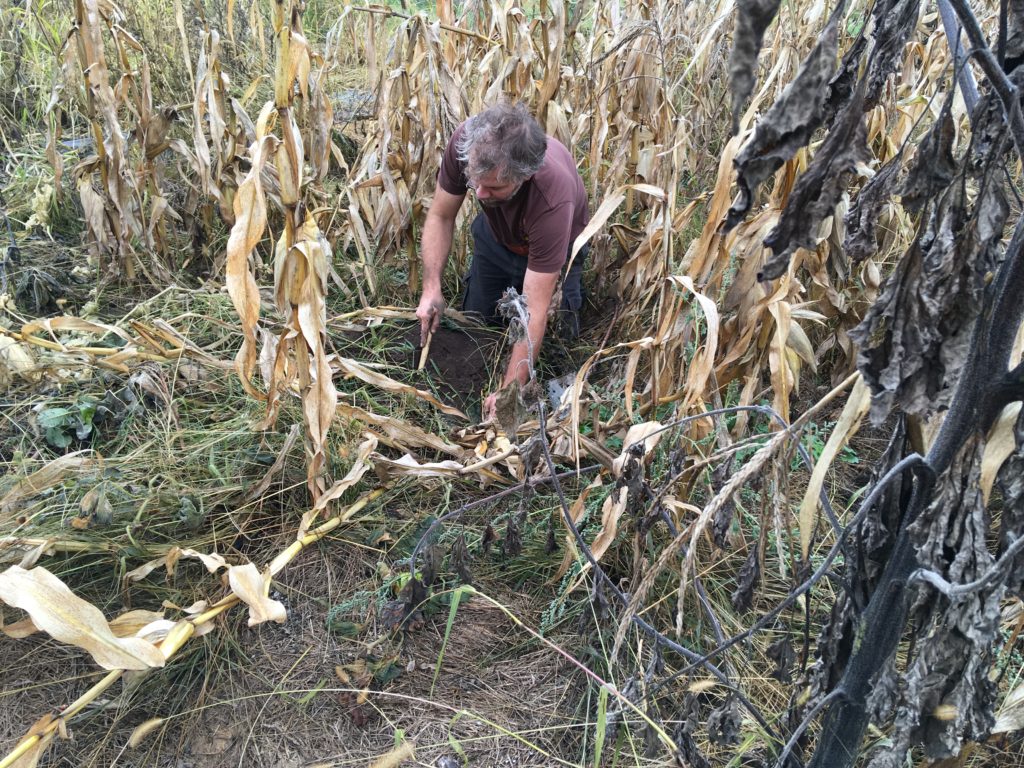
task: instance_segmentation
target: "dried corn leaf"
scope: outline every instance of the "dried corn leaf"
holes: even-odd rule
[[[262,137],[252,148],[252,168],[236,192],[232,203],[235,219],[228,239],[225,271],[227,290],[242,323],[243,341],[235,360],[237,371],[243,385],[249,394],[260,399],[265,397],[253,388],[251,380],[256,364],[256,327],[260,312],[260,299],[259,290],[250,266],[250,256],[262,237],[266,227],[266,202],[262,186],[261,175],[273,137]]]
[[[14,762],[10,763],[10,768],[36,768],[57,732],[57,728],[53,728],[54,716],[48,713],[39,719],[19,742],[19,746],[32,739],[32,744]]]
[[[815,465],[806,491],[801,503],[799,513],[799,527],[802,558],[804,562],[808,561],[810,544],[817,521],[821,492],[828,471],[841,450],[849,441],[857,431],[870,405],[870,391],[862,378],[858,377],[845,406]]]
[[[450,460],[439,462],[431,462],[419,463],[409,453],[396,460],[389,459],[375,452],[371,457],[376,472],[382,482],[387,482],[398,477],[435,478],[450,478],[459,476],[464,470],[463,465],[458,462]]]
[[[344,492],[359,482],[370,467],[368,459],[377,446],[378,442],[376,436],[370,435],[359,446],[355,460],[344,478],[335,482],[332,487],[322,494],[313,507],[303,515],[297,535],[298,540],[304,538],[310,526],[319,514],[328,508],[329,504],[342,496]]]
[[[994,483],[999,471],[1006,459],[1012,455],[1016,449],[1016,443],[1015,426],[1022,407],[1021,403],[1017,402],[1005,407],[990,431],[985,443],[981,464],[980,484],[983,495],[984,503],[987,504]]]
[[[385,375],[369,369],[359,362],[348,358],[338,357],[332,359],[336,364],[339,371],[349,378],[357,378],[366,383],[392,393],[410,395],[429,403],[444,413],[469,421],[466,415],[458,409],[444,404],[428,392],[396,381]]]
[[[625,510],[629,489],[625,486],[613,490],[604,501],[602,511],[601,527],[591,546],[591,552],[595,560],[599,561],[613,543],[618,533],[618,523]]]
[[[31,353],[26,346],[21,344],[9,337],[0,335],[0,391],[6,390],[16,377],[31,382],[38,382],[41,377],[41,372],[37,371],[35,361]]]
[[[136,636],[142,630],[155,622],[162,621],[164,617],[163,611],[150,611],[142,609],[136,609],[121,614],[109,622],[111,632],[117,637],[122,638]]]
[[[269,571],[261,574],[256,565],[250,562],[244,565],[229,567],[228,574],[230,588],[249,608],[248,626],[251,627],[267,621],[284,622],[287,617],[285,606],[280,602],[269,598],[271,579]]]
[[[218,569],[228,567],[227,563],[223,557],[215,553],[211,554],[205,554],[192,549],[182,549],[176,546],[172,546],[165,555],[150,561],[128,572],[124,577],[129,581],[139,581],[145,578],[156,569],[166,567],[168,578],[174,575],[178,561],[183,558],[199,559],[210,573],[215,573]]]
[[[427,448],[452,455],[459,458],[464,454],[463,450],[441,438],[403,420],[366,411],[355,406],[340,404],[336,408],[339,416],[350,419],[356,419],[379,430],[382,442],[400,450],[408,450],[414,448]]]
[[[0,631],[5,635],[14,639],[19,639],[27,637],[40,631],[38,627],[32,622],[31,618],[27,617],[9,624],[0,624]]]
[[[623,450],[613,463],[613,471],[616,477],[621,477],[627,462],[633,455],[646,457],[654,450],[665,433],[663,426],[659,421],[651,421],[630,426],[623,441]]]
[[[0,599],[7,604],[25,610],[37,627],[59,641],[79,647],[87,651],[99,665],[106,669],[120,669],[139,670],[164,666],[164,657],[155,645],[139,638],[117,638],[99,610],[73,593],[61,580],[42,567],[25,570],[17,566],[12,566],[0,574]]]
[[[15,512],[19,505],[25,500],[46,491],[66,479],[70,474],[90,469],[95,461],[90,455],[92,451],[84,450],[67,454],[51,461],[38,470],[16,482],[14,486],[0,499],[0,521]]]

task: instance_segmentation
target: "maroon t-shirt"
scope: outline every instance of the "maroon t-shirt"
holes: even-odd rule
[[[559,271],[565,263],[572,244],[589,221],[586,192],[575,162],[566,147],[549,135],[544,162],[537,173],[525,182],[512,199],[493,207],[480,206],[497,240],[510,250],[528,258],[528,268],[537,272],[550,273]],[[456,146],[463,132],[463,124],[456,129],[446,148],[438,174],[438,184],[445,192],[460,196],[468,192],[465,165],[458,160]]]

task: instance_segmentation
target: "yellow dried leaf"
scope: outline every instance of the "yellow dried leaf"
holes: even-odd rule
[[[254,145],[252,168],[236,192],[233,202],[235,221],[228,239],[225,271],[227,289],[242,325],[243,341],[236,358],[236,368],[243,385],[251,396],[262,398],[261,394],[255,391],[250,381],[256,364],[256,327],[260,312],[260,297],[258,287],[249,265],[249,256],[262,237],[266,226],[266,203],[260,179],[269,140],[264,138]]]
[[[269,598],[271,578],[269,572],[261,574],[256,565],[249,563],[244,565],[229,567],[228,574],[230,588],[249,608],[248,626],[251,627],[269,620],[282,623],[288,618],[283,603]]]
[[[0,626],[0,632],[14,639],[18,639],[27,637],[41,630],[27,617],[18,621]]]
[[[992,734],[1009,732],[1024,729],[1024,683],[1020,683],[1007,694],[997,713],[995,725],[992,730]]]
[[[371,764],[369,768],[397,768],[405,761],[414,759],[415,755],[414,745],[409,741],[405,741],[399,746],[392,750],[388,753],[380,757]]]
[[[463,469],[463,464],[450,460],[435,462],[418,463],[411,455],[407,454],[397,460],[392,460],[376,453],[371,456],[375,470],[382,482],[386,482],[397,477],[438,478],[449,478],[458,476]]]
[[[812,533],[817,521],[820,494],[828,471],[840,451],[858,430],[862,419],[870,406],[871,393],[862,378],[858,376],[847,402],[814,468],[799,510],[799,523],[802,559],[807,561]]]
[[[657,421],[652,421],[630,426],[622,443],[623,450],[613,463],[613,470],[616,477],[621,477],[633,446],[641,445],[643,457],[649,455],[657,445],[664,434],[663,425]]]
[[[141,670],[164,665],[164,657],[153,644],[138,638],[119,638],[114,635],[102,614],[97,608],[76,595],[57,577],[40,566],[27,571],[17,566],[12,566],[0,574],[0,599],[7,604],[25,610],[37,627],[59,641],[79,647],[90,653],[98,664],[106,669],[120,669]]]
[[[591,549],[594,559],[599,560],[612,544],[618,532],[617,525],[625,509],[628,492],[628,488],[624,486],[611,492],[605,500],[602,509],[602,515],[601,528],[594,540]]]
[[[6,390],[16,377],[32,382],[40,381],[41,373],[36,368],[34,358],[26,346],[9,337],[0,335],[0,391]]]
[[[994,482],[1003,463],[1012,454],[1016,448],[1014,429],[1021,409],[1021,403],[1017,402],[1006,406],[991,429],[987,437],[981,463],[980,485],[985,503],[987,504]]]
[[[314,507],[303,515],[296,538],[300,540],[305,537],[313,521],[318,517],[320,513],[327,509],[329,504],[342,496],[344,492],[356,484],[363,476],[370,467],[368,458],[378,445],[378,439],[371,435],[362,442],[358,449],[356,458],[345,477],[338,481],[318,499]]]
[[[122,638],[136,636],[138,632],[154,622],[164,619],[163,611],[150,611],[142,609],[135,609],[119,615],[110,621],[109,626],[114,635]]]
[[[429,403],[444,413],[461,418],[468,421],[464,413],[458,409],[444,404],[430,393],[402,383],[368,368],[359,362],[348,358],[339,357],[334,359],[339,370],[348,378],[356,378],[366,383],[392,393],[410,395]]]
[[[165,723],[165,718],[152,718],[142,723],[133,730],[128,741],[128,747],[134,749],[138,747],[148,736]]]
[[[52,724],[55,717],[51,714],[47,714],[37,721],[11,754],[18,754],[17,758],[9,764],[10,768],[36,768],[45,751],[56,734],[56,730]]]

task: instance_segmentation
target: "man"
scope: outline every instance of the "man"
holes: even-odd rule
[[[514,344],[500,387],[528,381],[530,362],[535,362],[545,334],[549,304],[573,243],[589,220],[585,188],[570,152],[556,139],[547,135],[523,105],[500,103],[467,120],[455,130],[443,156],[433,201],[427,214],[421,236],[422,293],[416,314],[421,323],[421,343],[438,327],[445,305],[440,284],[452,243],[456,217],[468,190],[473,189],[481,210],[472,224],[473,254],[462,310],[478,313],[488,322],[496,322],[496,305],[505,289],[511,286],[524,295],[529,313],[528,338]],[[578,313],[582,303],[581,276],[585,252],[580,252],[562,284],[562,311],[571,333],[578,333]],[[486,398],[482,409],[485,420],[494,414],[496,392]]]

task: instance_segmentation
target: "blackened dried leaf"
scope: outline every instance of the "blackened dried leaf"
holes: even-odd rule
[[[938,117],[921,143],[900,193],[903,207],[913,213],[918,212],[950,184],[957,172],[957,165],[953,153],[956,131],[951,112],[953,97],[952,91],[945,101]]]
[[[729,746],[739,742],[742,719],[738,704],[734,697],[730,695],[723,703],[709,714],[707,721],[708,738],[714,744],[722,746]]]
[[[903,65],[906,44],[917,23],[920,0],[886,0],[876,4],[873,14],[875,20],[874,29],[874,45],[867,71],[867,87],[866,106],[871,109],[877,103],[888,77]]]
[[[1005,47],[1005,55],[1006,71],[1010,72],[1024,60],[1024,0],[1010,0],[1007,4],[1007,39]]]
[[[1004,584],[972,593],[939,600],[941,608],[934,612],[930,626],[923,627],[918,643],[918,653],[905,674],[905,685],[896,714],[894,738],[898,751],[905,752],[910,745],[921,743],[927,756],[937,760],[958,754],[964,739],[977,740],[985,737],[994,722],[993,709],[997,689],[988,674],[999,637],[1000,605],[1005,594]],[[984,446],[981,439],[973,436],[958,454],[949,470],[942,477],[931,504],[908,529],[916,546],[920,566],[935,572],[953,584],[975,580],[991,569],[995,558],[988,550],[989,520],[980,489],[980,465]]]
[[[1003,508],[1000,516],[999,547],[1000,555],[1014,541],[1024,534],[1024,409],[1022,411],[1015,428],[1016,451],[1005,461],[998,474],[997,481],[1003,497]],[[1006,587],[1009,593],[1020,596],[1024,590],[1024,554],[1017,556],[1015,563],[1008,567]]]
[[[515,514],[509,517],[506,527],[505,537],[503,545],[504,553],[507,557],[516,557],[522,552],[522,539],[520,526]]]
[[[732,98],[732,131],[735,136],[738,130],[740,114],[755,85],[757,72],[759,53],[763,43],[764,33],[778,11],[780,0],[737,0],[733,47],[730,58],[730,71]]]
[[[763,268],[758,280],[776,279],[786,271],[793,252],[798,248],[812,248],[816,246],[821,223],[832,214],[858,165],[868,160],[870,155],[867,145],[867,132],[863,109],[863,94],[857,94],[838,119],[808,168],[797,181],[778,222],[763,243],[774,251]]]
[[[484,554],[487,554],[492,544],[498,540],[497,534],[491,524],[488,524],[481,538],[481,549]]]
[[[824,108],[824,123],[830,125],[838,114],[844,110],[855,91],[859,82],[859,76],[862,66],[862,60],[868,48],[868,39],[862,32],[843,56],[838,68],[828,85],[827,95]]]
[[[890,657],[878,670],[872,682],[866,701],[866,706],[874,722],[885,722],[891,714],[897,702],[899,680],[894,662],[894,657]]]
[[[711,768],[710,763],[699,748],[693,735],[697,728],[697,718],[695,713],[682,720],[676,728],[673,734],[673,738],[684,765],[694,768]]]
[[[808,143],[813,133],[822,123],[827,87],[836,66],[838,26],[845,3],[841,1],[834,10],[816,45],[803,63],[797,75],[756,126],[753,137],[741,150],[735,161],[739,194],[726,219],[726,229],[732,229],[745,217],[752,205],[754,192],[758,186]]]
[[[473,580],[471,571],[469,565],[471,558],[466,545],[464,533],[460,533],[458,537],[453,541],[451,549],[450,561],[463,583],[468,584],[472,584]]]
[[[862,187],[850,208],[845,218],[847,232],[842,248],[853,262],[860,262],[874,255],[878,249],[876,230],[879,218],[884,207],[888,204],[891,197],[902,166],[902,151],[882,167],[869,182]]]
[[[994,268],[1001,255],[1000,241],[1008,213],[1000,177],[1002,155],[994,154],[974,161],[957,175],[922,219],[916,238],[887,281],[882,294],[850,337],[861,346],[857,364],[873,392],[871,420],[878,425],[896,403],[909,414],[926,416],[948,405],[954,379],[966,360],[972,326],[980,307],[987,274]],[[980,172],[978,195],[968,210],[967,190],[968,178]],[[993,138],[984,143],[992,153],[1004,152],[1007,143]],[[981,116],[989,114],[979,105]]]
[[[750,548],[748,556],[737,577],[737,587],[731,596],[731,602],[736,612],[743,612],[749,609],[752,605],[755,589],[760,579],[760,561],[758,547],[754,546]]]
[[[731,526],[735,511],[735,503],[734,496],[730,496],[717,510],[712,521],[712,538],[716,546],[725,550],[727,544],[726,536]],[[711,484],[713,488],[722,488],[733,473],[734,460],[732,456],[713,470],[711,477]]]
[[[432,585],[440,573],[442,566],[444,557],[444,553],[440,545],[435,541],[426,548],[422,573],[423,582],[428,587]]]
[[[610,612],[610,606],[604,590],[604,578],[595,578],[593,587],[591,591],[591,601],[596,619],[601,620],[606,619]]]
[[[551,554],[557,551],[559,546],[555,532],[554,515],[549,515],[548,519],[546,536],[545,549],[545,554]]]
[[[766,654],[769,659],[775,662],[775,668],[769,673],[771,677],[784,684],[789,684],[792,680],[792,670],[796,659],[796,655],[789,637],[787,635],[783,635],[768,647]]]

